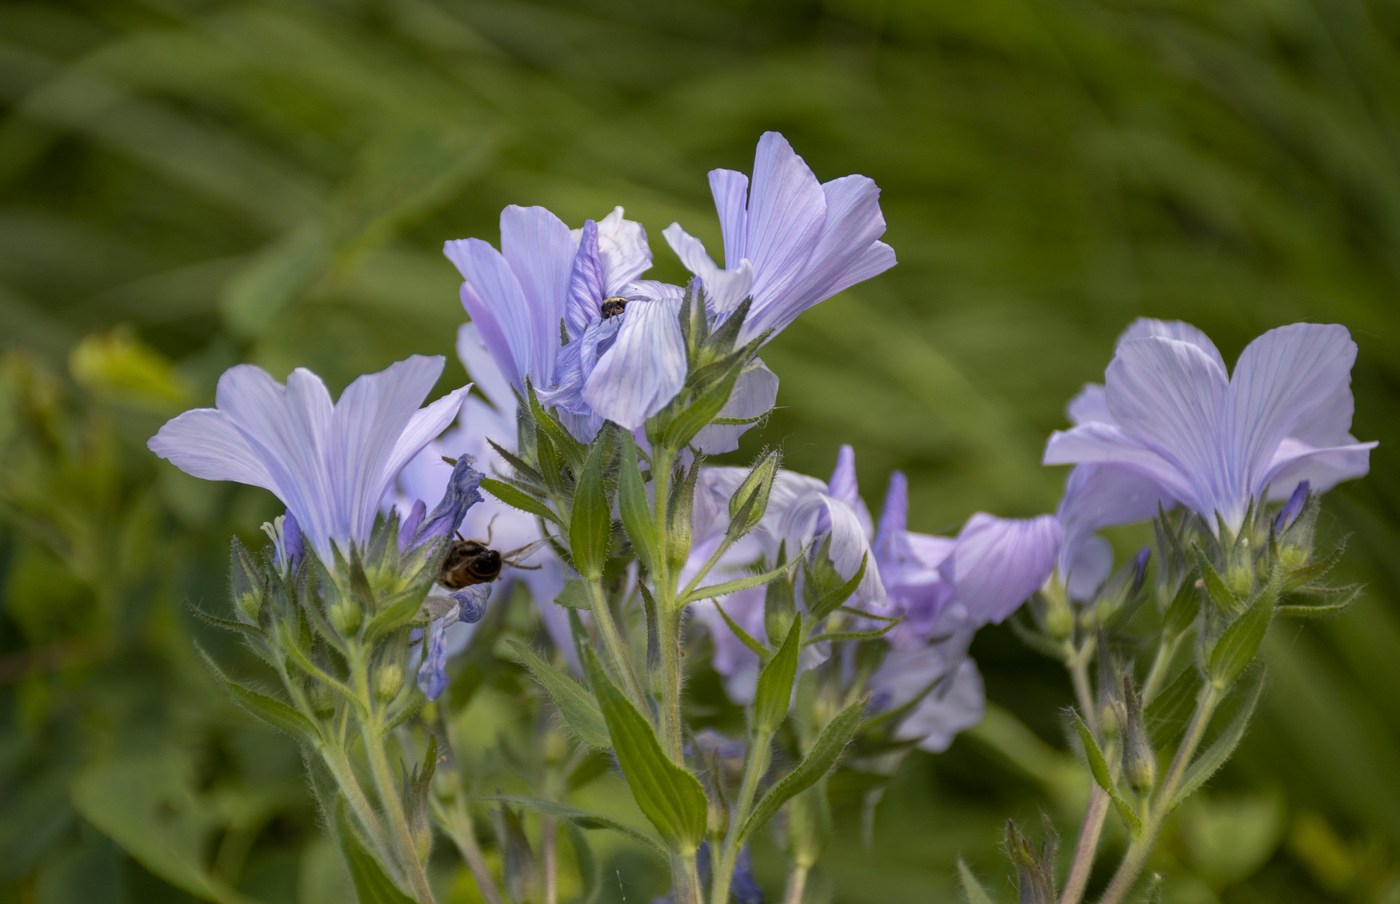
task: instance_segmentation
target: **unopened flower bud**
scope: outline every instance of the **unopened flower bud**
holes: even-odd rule
[[[769,453],[757,463],[735,491],[729,502],[730,523],[726,532],[732,541],[748,533],[760,522],[766,511],[780,457],[778,452],[774,451]]]
[[[328,613],[330,622],[337,632],[346,637],[353,636],[359,627],[361,620],[361,612],[359,606],[349,599],[341,599],[333,603]]]
[[[395,662],[380,666],[376,671],[374,678],[374,688],[376,696],[380,702],[388,703],[396,698],[404,686],[405,676],[403,666]]]
[[[1156,758],[1145,728],[1140,699],[1130,680],[1124,679],[1124,708],[1123,761],[1124,773],[1133,789],[1141,795],[1149,794],[1155,786],[1156,774]]]
[[[313,710],[317,716],[324,719],[332,717],[336,710],[336,701],[333,693],[328,687],[312,680],[308,688],[308,696]]]

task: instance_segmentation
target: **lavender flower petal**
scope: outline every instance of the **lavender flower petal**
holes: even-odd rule
[[[623,322],[611,347],[600,355],[594,368],[586,376],[581,395],[594,412],[630,430],[637,429],[675,397],[684,384],[687,364],[684,340],[678,318],[680,304],[670,301],[645,301],[631,304],[621,316]]]
[[[1051,515],[1022,520],[1002,519],[979,512],[971,518],[960,533],[954,553],[940,565],[945,575],[955,585],[958,601],[977,623],[1000,623],[1041,587],[1052,572],[1062,539],[1062,531],[1058,520]]]

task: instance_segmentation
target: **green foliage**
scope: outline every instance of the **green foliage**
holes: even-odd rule
[[[1070,395],[1102,373],[1114,335],[1137,314],[1187,318],[1217,338],[1228,359],[1258,330],[1293,320],[1344,321],[1359,339],[1356,436],[1381,440],[1372,477],[1328,495],[1318,535],[1354,534],[1339,577],[1369,588],[1348,613],[1264,641],[1272,678],[1236,762],[1208,785],[1283,788],[1289,825],[1246,875],[1191,874],[1216,897],[1309,901],[1379,898],[1400,849],[1400,674],[1395,670],[1400,423],[1388,406],[1400,373],[1393,250],[1400,241],[1400,189],[1393,177],[1400,22],[1385,4],[985,4],[566,4],[555,2],[348,4],[12,2],[0,9],[0,237],[0,898],[71,900],[84,875],[117,900],[183,900],[196,886],[154,866],[148,841],[112,831],[70,786],[83,770],[124,769],[123,741],[203,752],[190,788],[232,777],[185,800],[203,828],[194,868],[259,901],[329,900],[318,835],[293,743],[231,707],[190,648],[192,634],[241,682],[267,685],[271,673],[185,605],[231,622],[222,548],[231,532],[257,546],[256,525],[280,512],[264,493],[197,482],[154,460],[143,445],[166,416],[210,401],[220,371],[248,359],[277,373],[308,364],[335,386],[412,352],[451,354],[458,278],[439,253],[444,238],[493,237],[502,205],[544,203],[574,225],[621,203],[650,226],[677,220],[719,250],[704,170],[747,167],[759,132],[780,127],[824,180],[855,170],[877,179],[899,267],[809,313],[762,352],[784,383],[768,436],[783,437],[788,468],[822,474],[838,439],[856,444],[867,487],[898,466],[910,473],[914,529],[942,532],[976,509],[1025,515],[1052,507],[1063,475],[1032,466]],[[859,845],[859,802],[836,798],[836,840],[822,862],[835,899],[859,903],[954,896],[953,857],[990,872],[1000,814],[1029,810],[1055,783],[1042,746],[992,730],[957,743],[936,765],[917,758],[882,805],[870,854]],[[977,641],[990,700],[1031,724],[1029,737],[1056,737],[1061,677],[1002,630]],[[1149,730],[1178,733],[1201,680],[1188,664],[1147,707]],[[493,691],[472,703],[484,738],[523,749]],[[620,853],[599,848],[600,901],[617,895]],[[552,479],[583,461],[578,449],[551,433]],[[682,278],[652,228],[659,277]],[[512,504],[527,498],[498,474],[490,492]]]

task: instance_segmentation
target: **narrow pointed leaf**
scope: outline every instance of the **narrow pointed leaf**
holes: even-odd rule
[[[579,474],[572,507],[569,528],[569,538],[574,567],[584,577],[596,580],[601,576],[611,537],[611,508],[604,479],[608,442],[601,433],[592,446]]]
[[[209,654],[196,644],[196,649],[214,674],[229,691],[239,706],[276,728],[299,740],[314,743],[319,739],[319,730],[308,719],[290,705],[229,679],[217,665]]]
[[[350,824],[343,806],[337,806],[337,817],[339,825],[339,839],[360,904],[415,904],[415,899],[404,893],[388,875],[380,864],[362,845],[355,830]]]
[[[1198,754],[1184,775],[1180,785],[1167,805],[1168,811],[1172,810],[1209,780],[1230,758],[1244,736],[1263,691],[1265,672],[1261,667],[1255,673],[1241,693],[1241,703],[1229,725],[1202,753]]]
[[[635,800],[642,811],[656,828],[670,850],[686,855],[693,854],[705,839],[708,805],[702,785],[697,778],[669,758],[650,723],[622,693],[602,669],[588,647],[583,651],[591,682],[601,705],[617,760]]]
[[[562,526],[562,521],[549,507],[539,500],[512,485],[494,478],[483,478],[479,487],[501,502],[512,507]]]
[[[650,572],[654,572],[661,558],[661,541],[657,536],[650,503],[641,474],[636,445],[629,434],[622,441],[622,457],[619,478],[619,505],[622,523],[643,567]]]
[[[775,732],[787,716],[797,669],[802,635],[802,619],[800,613],[794,620],[783,643],[761,670],[758,678],[753,713],[754,725],[758,731],[765,733]]]
[[[596,700],[573,678],[539,656],[525,644],[517,640],[508,640],[507,645],[549,696],[569,727],[580,740],[592,747],[606,749],[611,746],[608,730]]]
[[[1267,633],[1273,614],[1276,597],[1274,593],[1266,591],[1259,596],[1222,634],[1210,654],[1208,670],[1212,684],[1218,688],[1227,688],[1232,685],[1255,658]]]
[[[548,800],[512,795],[498,795],[479,798],[483,802],[506,803],[556,818],[585,830],[607,829],[619,832],[640,842],[650,851],[664,860],[668,857],[667,851],[659,839],[645,830],[624,824],[610,818]]]
[[[815,784],[835,766],[845,748],[860,726],[867,700],[862,698],[846,707],[822,729],[805,757],[782,779],[769,790],[757,804],[738,835],[741,843],[769,821],[793,797]]]
[[[1078,712],[1073,712],[1074,726],[1080,738],[1094,780],[1109,796],[1123,819],[1135,837],[1141,832],[1141,819],[1119,792],[1112,778],[1109,767],[1103,753],[1094,737]]]

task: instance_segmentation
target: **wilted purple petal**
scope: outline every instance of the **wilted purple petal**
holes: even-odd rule
[[[479,488],[484,475],[474,467],[475,459],[469,454],[460,454],[450,476],[440,501],[419,528],[409,535],[412,539],[410,545],[415,546],[450,538],[457,531],[468,509],[483,499]]]
[[[456,621],[466,624],[475,624],[483,618],[486,610],[486,601],[490,594],[490,583],[472,585],[449,594],[451,598],[457,607]]]
[[[446,688],[448,682],[445,672],[447,654],[446,643],[446,631],[450,624],[455,622],[455,610],[451,621],[446,617],[437,619],[429,624],[425,641],[423,659],[417,674],[417,683],[420,689],[429,700],[436,700]]]

